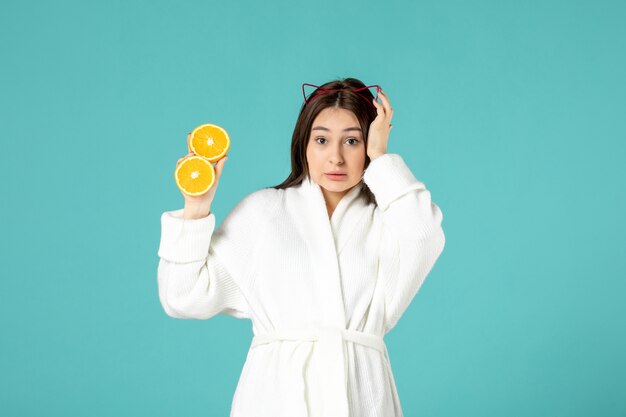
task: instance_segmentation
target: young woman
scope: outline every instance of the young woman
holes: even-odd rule
[[[221,313],[252,321],[254,336],[232,402],[231,417],[397,417],[403,415],[383,336],[395,326],[441,254],[445,242],[441,212],[423,183],[417,180],[400,155],[386,153],[393,111],[387,94],[376,86],[376,98],[360,80],[349,78],[327,82],[305,98],[291,140],[292,173],[282,184],[256,191],[241,200],[215,231],[215,215],[209,210],[218,184],[204,197],[185,197],[184,209],[162,213],[158,271],[159,299],[167,315],[177,318],[206,319]],[[217,181],[223,172],[225,158],[216,164]]]

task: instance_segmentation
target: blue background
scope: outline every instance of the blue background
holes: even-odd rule
[[[0,414],[15,416],[226,416],[252,336],[251,322],[221,315],[206,321],[168,318],[158,301],[156,274],[161,212],[181,208],[184,201],[173,180],[175,161],[186,153],[186,133],[201,123],[215,122],[229,131],[233,143],[213,208],[219,222],[247,193],[282,182],[289,173],[289,144],[302,99],[301,84],[352,76],[385,88],[395,111],[388,152],[400,153],[443,211],[447,242],[443,253],[408,311],[386,338],[403,409],[407,416],[626,416],[625,198],[623,189],[626,129],[626,3],[622,1],[273,1],[108,1],[92,2],[65,1],[5,2],[0,6],[1,260]]]

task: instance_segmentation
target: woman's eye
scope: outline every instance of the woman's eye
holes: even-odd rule
[[[357,144],[359,142],[357,138],[350,138],[345,141],[347,142],[351,142],[348,144],[352,145],[354,145]],[[322,144],[326,143],[326,139],[322,137],[318,137],[314,140],[316,140],[316,142]],[[320,142],[320,141],[324,141],[325,142]]]

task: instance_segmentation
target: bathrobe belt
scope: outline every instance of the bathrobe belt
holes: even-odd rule
[[[309,330],[299,330],[277,331],[255,335],[252,341],[251,348],[262,344],[280,341],[312,341],[317,343],[317,351],[320,356],[323,368],[322,373],[326,378],[323,382],[324,416],[349,417],[349,410],[347,392],[347,362],[345,358],[343,341],[349,341],[376,349],[385,355],[385,365],[389,374],[393,381],[386,344],[381,336],[363,332],[335,327],[327,326],[314,328]]]

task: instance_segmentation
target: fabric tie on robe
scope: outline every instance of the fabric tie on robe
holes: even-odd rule
[[[323,374],[328,376],[323,385],[324,411],[324,417],[349,417],[349,410],[347,388],[347,365],[344,350],[344,341],[349,341],[378,350],[385,355],[385,364],[395,388],[395,384],[391,369],[388,352],[383,337],[369,333],[331,326],[322,326],[307,330],[297,330],[277,331],[254,335],[251,345],[251,349],[262,344],[284,341],[312,341],[318,344],[318,351],[321,356],[324,369]]]

